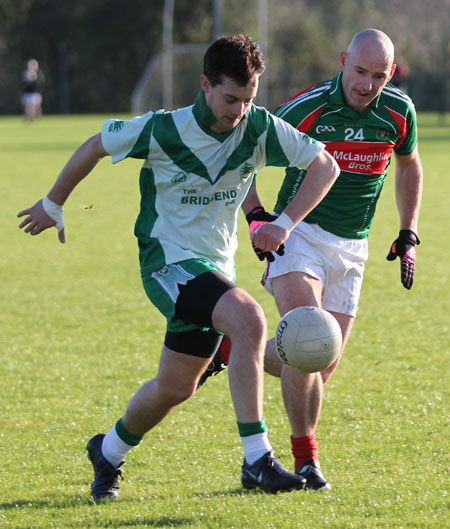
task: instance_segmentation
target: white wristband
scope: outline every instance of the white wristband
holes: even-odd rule
[[[45,211],[52,219],[56,221],[56,225],[55,226],[58,231],[62,230],[64,227],[63,210],[62,206],[58,205],[47,197],[42,198],[42,206]]]
[[[295,224],[287,214],[283,212],[278,218],[270,223],[271,225],[275,225],[286,230],[290,232],[295,226]]]

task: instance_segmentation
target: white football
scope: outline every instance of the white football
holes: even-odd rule
[[[342,344],[342,336],[340,327],[336,319],[327,311],[318,307],[302,306],[294,309],[285,314],[278,323],[275,339],[277,352],[281,359],[285,364],[302,372],[309,373],[321,371],[330,366],[338,357]]]

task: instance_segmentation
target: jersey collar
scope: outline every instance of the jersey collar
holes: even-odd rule
[[[235,131],[237,127],[226,132],[222,133],[218,133],[212,130],[211,127],[217,120],[210,108],[206,102],[204,91],[202,89],[199,93],[193,106],[193,114],[198,124],[202,129],[205,132],[214,138],[220,141],[223,141],[231,135]],[[243,119],[247,119],[250,109],[244,115]]]
[[[330,103],[334,104],[334,105],[343,107],[347,107],[341,85],[342,72],[340,72],[337,77],[336,77],[331,80],[330,93]],[[369,108],[377,108],[379,105],[379,101],[381,96],[381,92],[368,107]]]
[[[213,113],[209,107],[206,102],[205,95],[203,90],[201,90],[198,95],[194,104],[193,108],[193,112],[197,122],[203,128],[210,129],[213,124],[217,121]]]

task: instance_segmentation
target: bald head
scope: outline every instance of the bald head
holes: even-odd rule
[[[341,52],[340,59],[340,65],[342,72],[341,84],[346,104],[358,112],[362,112],[371,105],[381,92],[395,71],[394,58],[394,47],[392,42],[386,34],[376,29],[365,29],[354,36],[346,51]]]
[[[394,46],[390,38],[386,34],[379,30],[375,29],[366,29],[357,33],[353,38],[347,49],[347,54],[357,53],[362,50],[369,50],[373,53],[379,54],[380,59],[393,63],[394,59]]]

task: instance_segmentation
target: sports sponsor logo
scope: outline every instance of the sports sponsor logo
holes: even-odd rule
[[[111,132],[116,132],[114,133],[120,132],[124,125],[124,121],[120,120],[114,120],[109,126],[108,131]]]
[[[316,134],[320,134],[324,132],[336,132],[336,130],[333,126],[329,125],[317,125],[315,129]]]
[[[277,350],[281,358],[286,364],[288,363],[286,353],[284,349],[284,340],[283,342],[284,333],[288,325],[287,321],[283,320],[279,323],[279,324],[277,328],[276,339]]]
[[[244,476],[244,472],[251,478],[259,483],[261,483],[263,479],[262,469],[257,476],[256,474],[255,474],[250,471],[251,470],[245,469],[243,473]]]
[[[329,142],[326,148],[338,163],[341,169],[346,171],[370,174],[382,174],[385,170],[389,162],[394,144],[386,142]]]
[[[226,191],[217,191],[207,196],[201,196],[197,195],[197,190],[185,189],[182,197],[181,198],[181,204],[202,205],[207,205],[212,202],[223,201],[227,201],[226,205],[233,204],[235,203],[235,199],[237,195],[237,191],[233,189]]]
[[[364,162],[369,163],[383,161],[389,159],[389,155],[385,153],[359,154],[361,153],[337,151],[336,150],[333,152],[333,156],[337,161],[344,160],[351,162]]]

